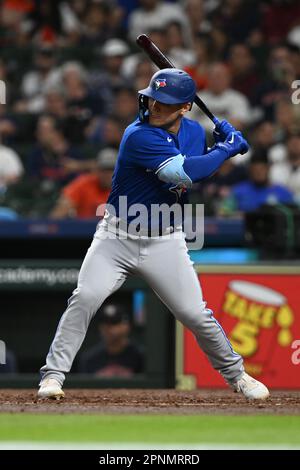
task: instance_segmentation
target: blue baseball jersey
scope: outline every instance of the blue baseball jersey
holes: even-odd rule
[[[146,206],[150,215],[151,204],[166,204],[170,206],[176,202],[182,205],[187,200],[185,191],[173,184],[163,182],[158,177],[158,172],[171,161],[173,157],[182,154],[187,158],[201,155],[207,152],[205,132],[201,125],[197,122],[186,118],[182,118],[180,128],[177,135],[158,127],[153,126],[146,122],[142,122],[138,119],[126,128],[120,146],[118,158],[112,180],[112,189],[107,202],[115,208],[115,214],[119,217],[119,196],[127,196],[127,203],[128,207],[134,204],[142,204]],[[127,221],[129,222],[134,217],[128,217]]]

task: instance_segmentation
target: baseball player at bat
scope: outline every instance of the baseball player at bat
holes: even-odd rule
[[[266,399],[269,395],[268,388],[245,373],[242,357],[234,351],[222,328],[215,318],[203,298],[200,284],[187,250],[184,231],[176,219],[167,228],[157,220],[152,220],[151,207],[155,204],[171,206],[175,203],[184,204],[187,190],[196,182],[208,177],[216,171],[225,160],[247,151],[248,144],[243,135],[226,121],[218,123],[215,133],[216,143],[211,149],[207,149],[204,129],[196,122],[185,117],[191,108],[196,92],[195,82],[185,71],[170,68],[158,71],[153,76],[147,89],[139,91],[139,117],[125,130],[121,143],[105,217],[98,225],[94,238],[81,267],[77,286],[68,302],[68,306],[61,319],[44,365],[41,369],[42,377],[38,394],[38,398],[59,398],[65,396],[62,388],[66,373],[70,371],[74,359],[85,337],[90,321],[107,297],[117,290],[131,273],[139,274],[150,286],[177,319],[193,332],[200,348],[204,351],[212,365],[235,391],[240,392],[248,399]],[[136,233],[132,233],[133,209],[137,205],[147,209],[148,225],[146,229],[137,223]],[[124,196],[129,210],[125,214],[122,207]],[[151,229],[155,227],[155,237]]]

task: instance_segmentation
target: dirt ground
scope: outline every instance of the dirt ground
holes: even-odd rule
[[[52,400],[37,400],[36,395],[36,390],[20,390],[1,389],[0,394],[0,413],[14,413],[27,412],[31,413],[88,414],[181,414],[185,415],[210,414],[214,415],[221,414],[239,415],[254,414],[300,415],[300,391],[274,391],[267,400],[259,403],[247,401],[244,397],[229,390],[201,390],[193,391],[159,390],[105,389],[90,390],[84,389],[65,389],[66,397],[60,401]]]

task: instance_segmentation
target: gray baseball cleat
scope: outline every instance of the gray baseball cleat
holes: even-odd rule
[[[265,385],[250,376],[245,372],[244,372],[241,378],[237,381],[231,385],[235,392],[241,392],[247,399],[252,400],[264,400],[268,398],[270,394],[269,391]]]
[[[38,398],[43,399],[49,398],[58,400],[64,397],[65,395],[62,389],[60,384],[56,379],[50,378],[46,378],[40,383],[40,387],[38,393]]]

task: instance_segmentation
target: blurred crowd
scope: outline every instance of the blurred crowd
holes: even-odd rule
[[[215,176],[194,186],[191,196],[192,202],[205,202],[207,215],[232,216],[257,209],[262,204],[300,204],[300,2],[296,0],[185,0],[171,1],[151,0],[2,0],[0,16],[0,85],[5,83],[6,103],[0,104],[0,218],[35,217],[63,218],[68,217],[94,217],[97,206],[107,200],[120,141],[125,128],[137,115],[137,90],[146,87],[156,69],[134,42],[138,34],[147,33],[176,66],[189,72],[196,82],[199,95],[218,118],[228,120],[246,135],[251,145],[251,151],[226,162]],[[198,120],[206,128],[209,145],[213,145],[212,124],[194,105],[189,117]]]

